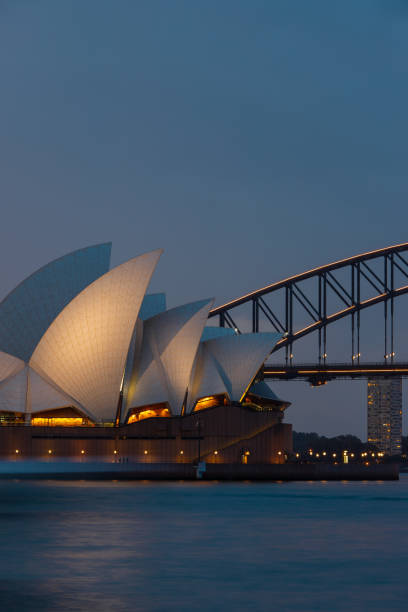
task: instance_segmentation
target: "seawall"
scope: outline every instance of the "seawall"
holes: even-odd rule
[[[20,461],[0,461],[0,479],[59,479],[122,480],[197,480],[197,469],[190,463],[111,463],[107,462],[37,461]],[[201,480],[238,481],[242,480],[266,481],[379,480],[399,480],[399,464],[356,465],[308,464],[246,464],[231,464],[223,463],[213,464],[207,463],[201,475]]]

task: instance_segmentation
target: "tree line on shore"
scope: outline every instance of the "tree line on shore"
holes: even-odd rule
[[[311,449],[316,452],[327,451],[341,453],[346,450],[350,452],[360,453],[368,451],[379,451],[376,446],[367,442],[364,442],[356,436],[350,434],[340,435],[332,437],[321,436],[315,432],[306,433],[293,431],[293,451],[296,453],[301,453],[309,451]],[[402,448],[401,455],[404,460],[408,455],[408,436],[402,436]]]

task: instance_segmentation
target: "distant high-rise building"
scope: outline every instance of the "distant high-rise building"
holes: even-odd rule
[[[402,382],[401,378],[391,378],[391,379],[376,377],[368,380],[367,397],[367,422],[368,442],[376,445],[379,450],[390,455],[401,454],[402,422]]]

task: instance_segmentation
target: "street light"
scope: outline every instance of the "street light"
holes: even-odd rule
[[[196,425],[198,429],[198,463],[200,463],[201,459],[201,444],[200,446],[201,438],[201,422],[199,418],[196,423]]]

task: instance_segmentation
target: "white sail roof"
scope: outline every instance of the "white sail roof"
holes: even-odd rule
[[[275,401],[282,401],[273,391],[268,384],[264,381],[260,381],[253,384],[248,391],[251,393],[262,397],[268,399]]]
[[[143,321],[165,311],[166,309],[166,297],[165,293],[158,293],[154,294],[147,294],[144,298],[139,313],[133,333],[126,362],[122,390],[123,397],[121,414],[120,415],[120,421],[125,416],[129,389],[135,366],[135,358],[140,354],[143,335]]]
[[[114,419],[129,346],[141,304],[151,277],[162,251],[157,250],[132,259],[116,267],[89,285],[67,305],[49,327],[36,348],[29,363],[39,374],[43,374],[77,401],[94,418],[101,421]]]
[[[27,362],[30,358],[37,344],[51,323],[66,305],[88,285],[108,271],[110,263],[111,243],[107,243],[88,247],[68,254],[49,263],[35,272],[23,281],[0,302],[0,349]]]
[[[31,368],[25,365],[14,375],[0,383],[0,411],[13,412],[32,413],[69,406],[74,406],[81,409],[77,402],[45,380]]]
[[[29,379],[27,403],[27,412],[34,413],[69,406],[73,406],[81,409],[85,412],[80,405],[66,394],[45,380],[36,372],[31,368],[29,368]]]
[[[194,377],[191,386],[190,406],[199,398],[225,392],[232,401],[241,401],[257,373],[281,336],[277,333],[250,333],[248,334],[228,334],[201,343],[201,351],[196,365]]]
[[[188,412],[191,412],[198,400],[209,395],[216,395],[227,394],[227,388],[218,370],[215,362],[209,356],[205,346],[205,342],[201,342],[197,354],[190,381],[188,395]]]
[[[27,373],[28,367],[26,366],[13,376],[0,383],[0,412],[20,412],[22,413],[26,412],[27,396]]]
[[[0,352],[0,382],[8,378],[14,376],[18,372],[24,368],[25,364],[22,360],[18,358],[1,351]]]
[[[144,322],[142,350],[139,361],[135,368],[133,379],[130,386],[127,405],[128,409],[146,405],[164,402],[168,402],[173,414],[180,414],[187,389],[195,356],[199,345],[201,335],[211,307],[213,300],[204,300],[177,307],[157,315]]]

